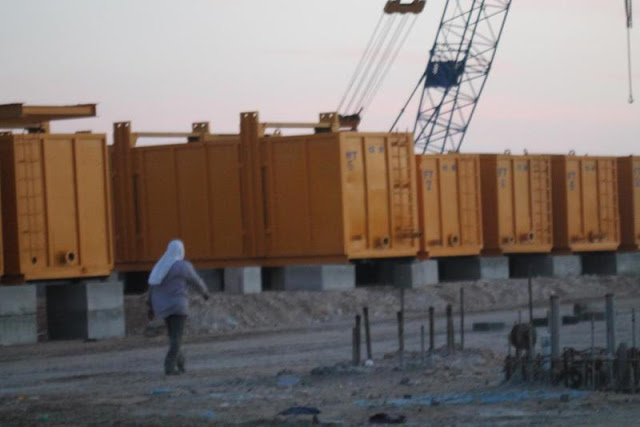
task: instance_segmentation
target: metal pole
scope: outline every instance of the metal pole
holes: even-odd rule
[[[461,287],[460,292],[460,336],[461,350],[464,350],[464,289],[465,288]]]
[[[607,341],[607,352],[611,357],[615,352],[615,328],[614,324],[615,322],[614,299],[613,301],[614,295],[609,293],[605,295],[606,307],[606,319]]]
[[[369,315],[368,311],[368,307],[364,307],[363,310],[364,321],[365,327],[365,337],[366,343],[367,359],[371,360],[372,358],[371,338],[370,333]]]
[[[398,313],[397,311],[398,330],[399,348],[399,352],[400,364],[403,365],[404,357],[404,332],[403,315],[402,311],[399,311]]]
[[[352,364],[355,366],[359,365],[358,350],[357,348],[358,338],[357,328],[353,326],[352,331]]]
[[[551,313],[550,318],[551,342],[551,363],[552,371],[555,366],[555,364],[559,358],[560,354],[560,349],[559,334],[560,324],[559,301],[557,295],[552,295],[550,298]]]
[[[357,363],[359,364],[361,360],[361,316],[356,314],[355,319],[355,326],[357,333],[357,337],[356,335],[357,340],[356,344],[357,356]]]
[[[434,307],[430,306],[432,307],[429,307],[429,330],[430,340],[429,351],[432,352],[434,351]]]
[[[532,271],[531,264],[529,264],[528,269],[528,285],[529,307],[529,322],[533,327],[533,307],[532,286]]]
[[[454,329],[453,324],[452,307],[449,303],[446,308],[447,326],[447,346],[449,354],[452,354],[454,351]]]
[[[424,365],[425,359],[425,329],[424,325],[421,325],[421,330],[420,334],[421,338],[421,361]]]
[[[633,308],[632,311],[632,348],[636,348],[636,321],[635,308]]]
[[[591,348],[590,352],[591,366],[591,386],[592,390],[596,390],[596,381],[594,352],[595,350],[595,331],[594,314],[592,313],[590,317],[591,329]]]

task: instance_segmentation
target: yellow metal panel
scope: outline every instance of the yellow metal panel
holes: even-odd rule
[[[349,258],[355,258],[415,256],[419,247],[419,236],[417,208],[417,196],[415,164],[411,134],[344,133],[342,135],[342,164],[343,170],[346,236]]]
[[[35,134],[31,135],[15,135],[4,138],[0,152],[0,163],[2,167],[2,180],[3,206],[4,247],[7,252],[5,273],[14,280],[39,280],[104,276],[109,274],[113,265],[112,260],[110,204],[105,136],[93,134],[70,135]]]
[[[620,245],[620,222],[618,206],[618,184],[616,159],[607,157],[554,156],[553,166],[554,170],[554,202],[555,250],[579,252],[586,251],[613,251]]]
[[[482,231],[480,199],[479,161],[478,155],[431,155],[417,156],[419,183],[419,201],[422,236],[421,257],[439,257],[473,255],[479,254],[482,247]]]
[[[515,224],[514,211],[515,205],[513,196],[514,194],[514,180],[513,165],[510,157],[499,157],[497,163],[497,195],[498,235],[499,245],[503,251],[514,244],[516,242],[514,234]]]
[[[65,254],[73,254],[74,260],[68,262],[77,265],[78,243],[78,215],[76,202],[75,179],[74,171],[75,165],[73,139],[64,139],[50,140],[43,144],[43,158],[45,165],[45,173],[47,224],[49,246],[48,260],[41,260],[51,267],[65,266]]]
[[[268,224],[272,232],[271,246],[269,250],[269,255],[287,255],[291,256],[314,253],[310,243],[311,228],[309,206],[309,199],[313,197],[308,190],[308,174],[306,154],[307,141],[303,139],[289,139],[284,138],[269,142],[271,160],[269,175],[272,179],[271,192],[272,203],[269,213],[273,215]]]
[[[241,181],[241,175],[240,155],[238,141],[228,143],[207,144],[207,151],[209,182],[209,203],[211,207],[212,257],[227,258],[234,258],[245,256],[245,245],[243,219],[247,213],[243,205],[244,196]]]
[[[542,253],[549,252],[553,246],[552,227],[551,160],[549,156],[481,155],[482,173],[482,190],[484,241],[484,252],[489,254],[508,253]]]
[[[75,153],[78,219],[78,226],[80,246],[79,263],[88,270],[93,269],[101,269],[112,264],[112,252],[110,243],[111,237],[109,203],[108,179],[105,173],[107,167],[105,153],[105,141],[99,138],[91,139],[75,139],[74,149]],[[110,269],[101,274],[107,275]]]
[[[635,241],[638,248],[640,249],[640,157],[634,157],[632,163],[633,172],[632,173],[633,199],[633,205],[634,231],[633,236],[635,236]]]
[[[179,226],[179,235],[188,247],[190,258],[194,259],[207,258],[210,254],[210,238],[209,221],[210,217],[208,199],[207,158],[203,145],[189,144],[175,151],[176,179],[176,185],[179,190],[177,194]]]
[[[364,164],[361,142],[358,138],[353,137],[342,141],[341,147],[342,153],[341,157],[343,180],[343,203],[345,211],[344,218],[346,249],[347,253],[355,253],[366,250],[369,237],[367,233],[367,215]]]
[[[22,137],[16,137],[14,144],[15,175],[7,184],[14,187],[6,190],[14,192],[15,202],[17,213],[17,241],[8,243],[7,247],[15,246],[19,255],[18,263],[12,266],[7,272],[13,275],[29,275],[50,266],[48,254],[50,245],[47,236],[49,225],[47,221],[47,212],[45,206],[45,199],[46,195],[44,174],[43,145],[41,140],[36,135],[29,135]],[[68,166],[64,168],[69,170]]]
[[[622,248],[626,250],[640,250],[640,157],[630,157],[618,158],[619,196],[619,203],[620,211]]]
[[[311,240],[315,253],[319,255],[330,255],[344,253],[344,240],[342,220],[342,190],[340,170],[340,152],[338,143],[335,137],[328,139],[315,138],[307,147],[308,152],[309,194],[313,196],[310,198]]]
[[[167,244],[170,240],[180,237],[180,226],[178,191],[176,179],[175,154],[172,149],[159,148],[141,151],[141,175],[137,185],[139,192],[136,202],[138,215],[143,216],[145,220],[143,228],[145,247],[144,255],[145,259],[156,259],[163,254]]]
[[[368,234],[368,247],[376,249],[386,249],[392,246],[392,235],[390,219],[389,188],[387,176],[388,172],[386,165],[387,159],[385,155],[386,149],[384,137],[378,137],[374,136],[363,140],[364,150],[364,163],[366,166],[365,176],[366,182],[366,197],[367,201],[368,225],[367,236]]]

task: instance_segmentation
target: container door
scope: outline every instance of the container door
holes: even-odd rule
[[[514,244],[516,240],[515,232],[514,205],[514,176],[511,158],[505,157],[499,157],[496,164],[497,170],[497,190],[498,212],[498,237],[500,246],[509,246]]]
[[[482,244],[482,222],[480,200],[480,189],[479,160],[477,156],[469,157],[460,156],[457,163],[458,173],[459,209],[459,229],[461,245],[480,248]]]
[[[44,182],[42,144],[38,135],[25,135],[16,138],[14,148],[16,189],[17,219],[18,227],[19,269],[15,273],[32,271],[41,268],[45,268],[50,264],[47,250],[47,231],[46,214],[44,200],[45,195]]]
[[[594,166],[597,168],[597,174],[598,204],[597,209],[598,219],[599,241],[619,242],[619,215],[618,211],[616,161],[613,159],[597,159]]]
[[[348,138],[344,141],[342,149],[343,155],[342,161],[343,167],[345,215],[346,245],[349,252],[360,252],[365,250],[369,239],[367,225],[367,216],[364,165],[364,160],[360,138]]]
[[[551,193],[551,167],[549,158],[544,158],[534,157],[529,160],[531,191],[531,211],[533,227],[533,243],[552,245],[552,222]]]
[[[60,267],[68,265],[77,265],[78,261],[79,218],[77,209],[75,168],[69,165],[75,165],[74,144],[72,139],[57,139],[44,140],[43,147],[45,170],[47,221],[49,242],[48,264],[53,267]]]
[[[108,187],[107,160],[105,153],[106,142],[101,138],[84,138],[74,141],[76,173],[76,204],[78,211],[78,238],[80,246],[79,262],[89,274],[97,273],[97,269],[103,270],[98,274],[105,274],[112,264],[111,247],[111,229]]]
[[[583,173],[579,159],[569,157],[565,159],[566,165],[566,170],[567,202],[568,238],[569,243],[580,242],[584,242],[586,238],[584,234],[584,216],[583,211],[584,209],[582,191],[584,181],[582,177]]]
[[[531,238],[535,233],[532,218],[532,201],[530,165],[527,158],[520,157],[513,159],[513,191],[514,227],[513,236],[516,244],[524,244],[531,243]]]
[[[441,196],[440,187],[439,162],[437,156],[426,156],[417,156],[419,163],[419,176],[420,182],[419,186],[421,195],[420,200],[422,216],[421,222],[423,234],[423,241],[422,250],[427,251],[435,247],[442,247],[445,243],[442,236]]]
[[[415,157],[411,135],[404,134],[392,134],[388,139],[386,144],[389,182],[391,219],[390,229],[392,234],[391,245],[397,249],[412,250],[417,250],[419,242],[416,196]]]
[[[385,137],[367,137],[364,141],[364,156],[366,168],[366,178],[367,222],[368,247],[374,249],[387,249],[391,247],[392,241],[392,234],[390,221],[389,190],[387,176],[386,151]],[[398,173],[406,173],[406,169]],[[401,176],[395,179],[402,179]]]

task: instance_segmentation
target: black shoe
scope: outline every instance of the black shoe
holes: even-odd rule
[[[165,371],[165,375],[167,376],[171,376],[180,375],[181,373],[181,372],[177,370],[173,370],[171,371]]]

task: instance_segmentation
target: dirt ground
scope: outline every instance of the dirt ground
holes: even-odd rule
[[[400,361],[395,314],[399,307],[399,290],[384,287],[362,288],[347,292],[301,293],[266,292],[258,295],[238,296],[216,294],[206,303],[194,298],[185,347],[188,363],[186,375],[164,377],[162,366],[167,341],[161,326],[145,320],[144,296],[126,296],[127,338],[92,342],[68,341],[44,341],[33,345],[0,347],[0,426],[19,425],[311,425],[313,414],[283,415],[283,411],[296,407],[300,411],[318,409],[317,420],[322,425],[366,425],[375,414],[386,414],[388,421],[403,415],[405,425],[634,425],[640,417],[640,396],[568,390],[537,384],[503,383],[502,363],[507,353],[506,335],[510,325],[525,315],[528,296],[526,279],[496,282],[451,283],[405,292],[406,315],[406,352]],[[584,277],[567,280],[535,279],[534,284],[535,316],[544,316],[549,295],[559,295],[563,314],[569,314],[575,301],[584,301],[603,308],[605,292],[615,293],[617,340],[631,342],[630,308],[640,306],[640,278]],[[365,306],[370,308],[373,361],[355,367],[350,364],[353,317]],[[451,302],[457,314],[459,288],[465,288],[465,348],[450,355],[442,347],[445,341],[444,307]],[[420,349],[420,327],[426,325],[428,306],[436,308],[436,351],[423,358]],[[590,324],[582,323],[561,328],[561,345],[587,348],[590,344]],[[472,332],[472,324],[481,321],[502,321],[507,327],[502,331]],[[594,338],[598,347],[604,345],[604,323],[597,321]],[[46,324],[41,332],[46,336]]]

